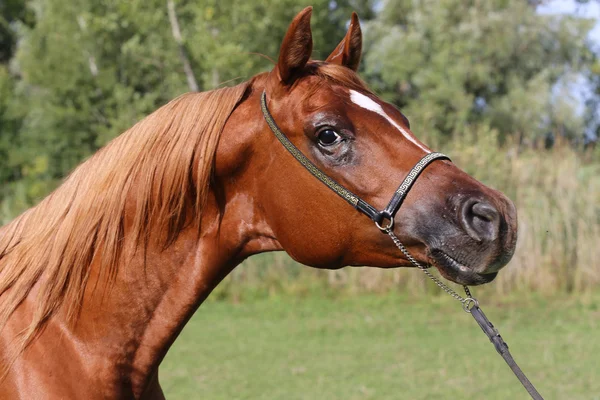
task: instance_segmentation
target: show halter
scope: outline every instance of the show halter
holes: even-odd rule
[[[314,176],[334,192],[345,200],[355,208],[370,218],[380,230],[390,236],[394,243],[410,262],[422,271],[442,289],[454,298],[462,303],[463,309],[473,317],[522,384],[534,400],[543,400],[543,398],[528,379],[516,363],[509,351],[508,345],[504,341],[498,331],[488,319],[480,308],[477,300],[472,296],[468,287],[463,285],[467,298],[461,296],[443,282],[433,275],[414,258],[393,232],[394,218],[409,191],[420,174],[428,165],[437,160],[451,160],[447,156],[441,153],[430,153],[423,157],[409,172],[393,195],[386,208],[380,211],[340,184],[323,172],[296,147],[278,127],[267,106],[266,93],[264,90],[261,96],[261,108],[266,122],[277,138],[290,154]],[[382,226],[384,220],[389,221]]]

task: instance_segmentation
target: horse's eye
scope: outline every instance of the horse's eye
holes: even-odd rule
[[[318,140],[320,145],[325,147],[333,145],[341,141],[342,137],[336,132],[332,129],[328,128],[324,129],[318,133]]]

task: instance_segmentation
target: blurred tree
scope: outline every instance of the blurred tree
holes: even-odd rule
[[[24,110],[19,108],[15,91],[19,79],[18,71],[11,71],[9,63],[13,56],[16,49],[18,36],[18,27],[23,26],[33,26],[33,15],[27,7],[25,0],[5,0],[0,3],[0,183],[0,202],[12,189],[12,184],[21,178],[21,171],[18,160],[19,138],[18,134],[24,114]]]
[[[0,63],[7,63],[11,58],[15,49],[17,38],[17,34],[13,25],[22,24],[27,24],[31,25],[33,22],[33,14],[30,9],[27,8],[25,0],[3,0],[0,4]]]
[[[186,0],[107,0],[100,2],[92,0],[30,0],[28,4],[37,19],[35,26],[21,29],[20,45],[14,62],[18,67],[23,81],[16,89],[21,97],[27,99],[27,113],[20,133],[19,168],[21,173],[37,183],[29,185],[31,198],[39,197],[83,159],[140,119],[175,96],[191,89],[207,90],[223,84],[234,84],[272,66],[269,60],[254,53],[262,53],[276,59],[280,42],[291,19],[303,6],[299,0],[282,0],[266,3],[231,0],[208,0],[201,2]],[[371,5],[368,0],[346,0],[334,2],[317,0],[313,24],[317,56],[325,57],[343,36],[352,9],[358,9],[366,17],[370,16]]]
[[[6,66],[0,64],[0,182],[6,183],[19,178],[19,170],[14,167],[14,161],[11,157],[11,153],[15,148],[17,137],[17,133],[20,126],[20,117],[15,113],[13,95],[14,97],[14,78],[10,75]],[[2,195],[0,190],[0,200]]]
[[[534,5],[521,1],[495,0],[389,0],[367,28],[367,54],[366,59],[368,79],[384,97],[402,107],[420,133],[439,138],[461,132],[469,124],[484,123],[498,130],[501,138],[511,134],[517,135],[520,140],[529,140],[548,131],[554,123],[554,107],[563,109],[571,104],[556,101],[552,91],[556,82],[572,75],[594,58],[589,45],[584,38],[593,26],[591,21],[565,15],[553,16],[536,14]],[[572,108],[570,113],[561,112],[562,117],[578,118]],[[578,122],[570,121],[566,126],[576,126]]]
[[[200,7],[195,1],[182,6],[185,12],[194,15],[194,23],[187,25],[191,28],[188,37],[193,38],[194,43],[191,47],[194,57],[202,67],[201,72],[201,80],[204,87],[210,88],[233,79],[237,81],[246,79],[257,72],[272,68],[272,63],[260,55],[276,60],[283,35],[295,14],[305,7],[306,3],[298,0],[279,0],[268,2],[253,2],[237,0],[205,0]],[[372,17],[374,0],[337,1],[323,0],[315,0],[311,2],[313,6],[312,24],[314,45],[313,59],[325,59],[343,37],[352,11],[357,11],[363,21]]]
[[[0,202],[4,190],[18,197],[19,209],[39,199],[76,165],[101,146],[170,99],[190,89],[206,90],[244,80],[259,72],[270,69],[290,20],[306,4],[298,0],[275,0],[268,3],[237,0],[103,0],[0,0],[0,97]],[[575,118],[570,101],[556,101],[556,82],[589,65],[592,58],[588,44],[582,39],[592,25],[587,21],[567,16],[542,16],[535,13],[535,3],[518,0],[337,0],[313,0],[314,58],[324,59],[343,36],[352,9],[358,11],[367,32],[363,69],[370,84],[385,97],[404,108],[419,133],[447,137],[473,123],[488,125],[506,135],[513,132],[525,138],[560,127],[569,132],[579,130],[582,122]]]

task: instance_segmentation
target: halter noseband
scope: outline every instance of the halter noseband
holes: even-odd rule
[[[338,183],[333,179],[323,172],[296,147],[278,127],[267,106],[266,97],[266,93],[264,90],[261,96],[261,108],[265,119],[270,128],[277,138],[288,151],[302,165],[314,176],[328,187],[358,210],[366,215],[375,222],[378,227],[383,230],[391,228],[393,224],[394,217],[412,186],[422,171],[432,162],[439,159],[451,160],[449,157],[441,153],[430,153],[423,157],[409,172],[393,195],[386,208],[380,211]],[[389,220],[388,226],[380,226],[384,220]]]

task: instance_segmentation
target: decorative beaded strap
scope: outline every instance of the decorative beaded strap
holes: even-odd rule
[[[432,153],[428,154],[424,157],[413,167],[394,194],[387,207],[382,211],[380,211],[338,183],[333,179],[323,172],[296,147],[279,128],[267,107],[266,94],[264,90],[261,96],[261,108],[265,119],[268,125],[277,138],[293,157],[302,165],[314,176],[355,208],[363,213],[378,224],[385,219],[391,220],[399,208],[410,189],[421,172],[432,162],[439,159],[450,159],[442,153]]]

